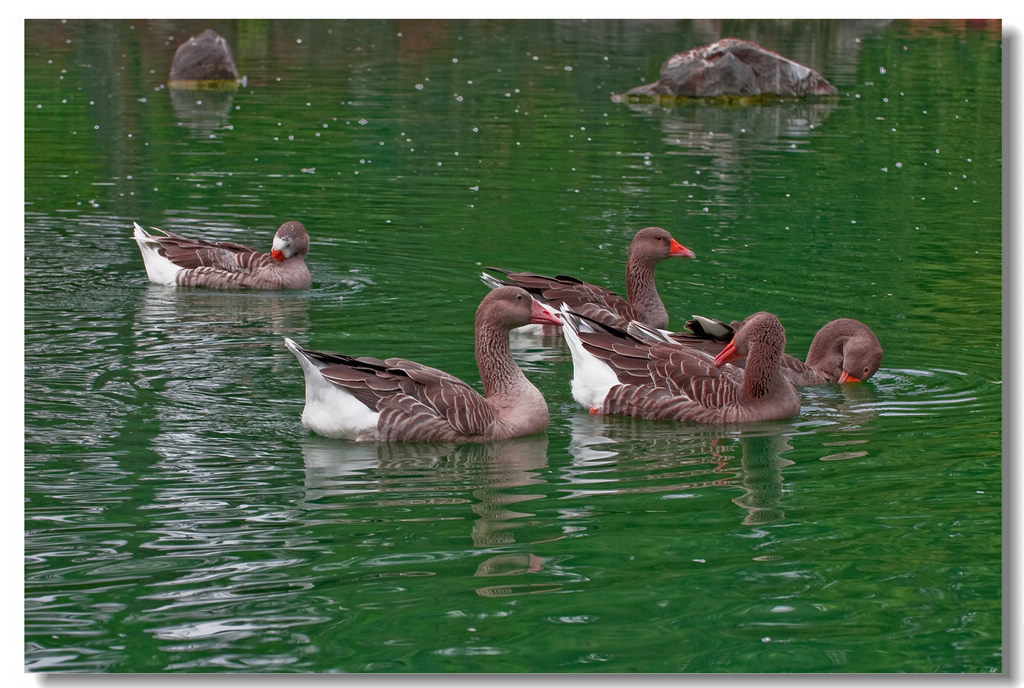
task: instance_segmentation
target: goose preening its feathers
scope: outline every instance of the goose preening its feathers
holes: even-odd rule
[[[879,369],[883,355],[883,350],[876,336],[868,326],[858,320],[842,318],[827,322],[816,334],[811,344],[805,362],[788,355],[783,356],[781,363],[783,372],[792,383],[799,386],[833,383],[861,382],[868,379]],[[739,323],[728,323],[695,315],[686,325],[689,332],[672,333],[668,336],[677,341],[715,355],[731,340]]]
[[[139,246],[150,281],[161,285],[223,289],[303,289],[311,286],[311,277],[304,259],[309,250],[309,237],[303,225],[295,220],[281,224],[275,235],[270,253],[261,253],[250,247],[235,242],[211,242],[200,239],[190,239],[161,229],[162,236],[151,234],[134,222],[134,237]]]

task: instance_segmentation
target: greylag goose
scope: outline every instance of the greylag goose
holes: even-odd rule
[[[739,423],[792,417],[800,412],[800,399],[794,387],[782,374],[780,361],[785,344],[785,330],[774,315],[762,311],[750,316],[742,323],[732,341],[715,357],[694,348],[665,339],[658,340],[659,333],[632,322],[628,332],[605,327],[593,332],[581,331],[580,317],[562,307],[563,332],[572,354],[574,373],[571,385],[574,398],[593,413],[618,414],[653,419],[670,419],[703,423]],[[745,370],[725,363],[745,355],[747,361]],[[647,337],[638,337],[631,333],[638,328],[648,331]]]
[[[549,414],[544,397],[524,375],[510,353],[509,330],[529,323],[556,324],[559,316],[518,287],[505,287],[489,292],[478,306],[475,322],[476,356],[485,395],[446,372],[401,358],[379,359],[308,351],[286,337],[286,346],[293,352],[304,369],[306,402],[302,415],[303,425],[322,436],[364,441],[477,442],[499,440],[541,432],[548,426]]]
[[[499,268],[486,268],[504,275],[502,279],[485,273],[481,277],[491,287],[511,284],[525,289],[557,310],[564,304],[575,312],[600,323],[622,328],[634,320],[658,328],[667,328],[669,316],[656,288],[654,277],[655,266],[663,260],[672,257],[694,258],[695,254],[672,237],[668,231],[658,227],[648,227],[636,233],[630,245],[626,266],[626,299],[601,287],[564,275],[548,277],[528,272],[512,272]]]
[[[817,332],[811,344],[805,362],[785,354],[781,363],[783,372],[792,383],[799,386],[833,383],[852,383],[867,380],[879,369],[882,360],[883,350],[876,336],[868,326],[855,319],[842,318],[828,322]],[[685,324],[689,331],[669,334],[672,339],[715,355],[730,341],[739,323],[727,324],[723,322],[698,316]]]
[[[211,242],[200,239],[190,239],[161,229],[163,237],[151,234],[134,222],[134,237],[139,246],[150,281],[161,285],[223,289],[251,288],[272,290],[308,288],[311,284],[311,277],[304,260],[309,248],[309,237],[303,225],[295,220],[281,224],[274,237],[271,252],[266,254],[244,245],[232,242]]]

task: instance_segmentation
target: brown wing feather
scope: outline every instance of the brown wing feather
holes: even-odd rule
[[[621,414],[650,419],[702,421],[714,421],[717,410],[703,405],[684,396],[675,395],[666,389],[647,386],[619,385],[610,390],[603,403],[604,413]]]
[[[642,417],[672,418],[685,413],[692,414],[694,407],[720,408],[739,401],[743,380],[743,371],[731,365],[716,367],[711,356],[697,349],[678,343],[643,341],[623,331],[607,329],[599,332],[579,333],[579,338],[588,352],[610,364],[622,384],[613,388],[605,402],[605,411],[613,413],[634,407]]]
[[[321,373],[325,379],[346,389],[362,403],[375,411],[379,411],[382,400],[394,395],[404,393],[407,388],[412,389],[415,385],[409,380],[389,371],[383,361],[371,359],[359,359],[348,356],[335,356],[334,364],[321,369]]]
[[[689,321],[686,326],[697,331],[697,333],[685,332],[674,332],[669,335],[673,340],[687,347],[715,356],[723,350],[731,338],[723,340],[714,338],[710,335],[700,334],[704,331],[693,321]],[[820,377],[817,372],[803,361],[788,354],[783,354],[779,364],[784,375],[795,384],[809,384],[820,381]],[[745,368],[747,359],[743,358],[736,361],[731,365],[738,368]],[[735,322],[730,326],[734,330],[738,329],[740,324]]]
[[[186,269],[209,267],[232,271],[249,271],[274,259],[268,254],[263,254],[248,246],[233,242],[212,242],[200,239],[191,239],[166,231],[166,236],[156,238],[160,245],[160,253],[172,262]]]
[[[321,370],[321,374],[330,381],[346,388],[360,401],[381,414],[377,427],[391,439],[413,439],[423,441],[447,441],[463,436],[472,436],[484,433],[497,418],[483,396],[463,381],[441,370],[401,358],[378,359],[337,356],[335,364]]]
[[[717,355],[728,344],[728,340],[724,341],[706,338],[686,332],[673,332],[669,336],[675,341],[690,348],[704,352],[712,356]]]
[[[397,441],[410,440],[432,442],[456,441],[460,436],[447,420],[438,415],[435,409],[416,398],[405,394],[397,394],[383,399],[380,405],[380,417],[378,421],[378,428],[381,435],[380,439],[387,441]]]
[[[393,367],[398,367],[418,385],[413,396],[430,407],[452,427],[461,434],[470,436],[484,433],[496,419],[495,413],[482,395],[462,380],[444,371],[411,361],[400,359],[388,359],[388,364]]]
[[[642,320],[641,316],[626,299],[602,287],[588,283],[567,275],[545,276],[529,272],[513,272],[499,268],[487,267],[488,270],[499,272],[505,275],[504,283],[521,287],[557,309],[564,304],[577,313],[601,324],[622,328],[631,320]]]

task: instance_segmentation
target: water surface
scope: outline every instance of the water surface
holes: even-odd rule
[[[170,92],[164,85],[174,47],[209,24],[177,21],[28,21],[25,26],[25,669],[40,672],[998,672],[1002,669],[1001,38],[999,23],[791,21],[245,21],[211,23],[231,44],[247,83],[229,94]],[[792,353],[803,357],[817,328],[834,317],[856,317],[872,326],[886,350],[881,370],[866,384],[804,389],[798,418],[730,429],[587,415],[571,398],[569,351],[556,339],[515,337],[515,356],[549,401],[552,420],[547,434],[494,445],[356,445],[313,436],[300,426],[304,380],[282,337],[343,354],[411,357],[477,383],[471,330],[484,265],[575,275],[622,292],[623,257],[632,234],[647,225],[663,226],[698,256],[658,267],[659,288],[678,329],[693,312],[732,320],[763,309],[780,315]],[[728,35],[749,38],[818,69],[840,89],[837,100],[742,107],[625,105],[610,96],[652,79],[668,55]],[[264,247],[284,219],[302,220],[312,235],[311,290],[271,294],[169,289],[147,284],[130,223]]]

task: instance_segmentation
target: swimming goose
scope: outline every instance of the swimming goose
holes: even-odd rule
[[[762,312],[749,316],[738,329],[731,342],[715,357],[699,350],[670,340],[662,334],[638,323],[631,323],[629,331],[599,326],[595,332],[582,331],[580,317],[562,307],[563,333],[571,351],[574,369],[571,387],[574,398],[593,413],[618,414],[653,419],[670,419],[703,423],[739,423],[792,417],[800,412],[800,399],[794,387],[782,374],[780,362],[785,343],[785,330],[773,314]],[[725,364],[740,357],[747,357],[746,370]],[[638,328],[647,332],[644,337],[633,334]]]
[[[478,442],[504,439],[541,432],[548,426],[549,416],[544,397],[520,370],[510,351],[509,330],[529,323],[556,324],[559,316],[518,287],[504,287],[488,292],[477,309],[475,324],[476,357],[484,390],[483,396],[463,381],[443,371],[401,358],[382,359],[331,354],[304,349],[287,337],[284,342],[302,364],[307,392],[301,421],[309,429],[323,436],[361,441]]]
[[[672,257],[694,258],[695,254],[672,237],[668,231],[658,227],[648,227],[637,232],[630,245],[626,266],[626,285],[627,295],[626,299],[606,289],[565,275],[548,277],[528,272],[513,272],[499,268],[486,268],[504,275],[502,279],[483,272],[481,278],[491,287],[511,284],[523,288],[557,309],[564,304],[574,311],[592,320],[622,328],[632,319],[661,329],[668,326],[669,316],[655,286],[654,267],[663,260]]]
[[[191,239],[159,229],[163,236],[150,234],[136,222],[134,226],[134,237],[140,248],[149,279],[154,283],[172,286],[195,286],[219,289],[235,289],[244,288],[274,290],[308,288],[311,284],[311,277],[304,260],[309,248],[309,237],[303,225],[295,220],[281,225],[274,236],[271,253],[263,253],[244,245],[232,242],[211,242],[200,239]]]

